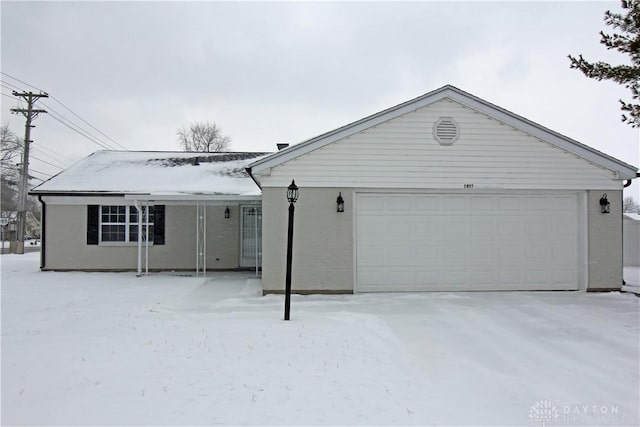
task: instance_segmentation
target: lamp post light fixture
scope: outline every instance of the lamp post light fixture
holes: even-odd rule
[[[606,213],[610,213],[610,203],[607,199],[607,195],[605,192],[601,198],[599,202],[601,209],[601,213],[605,214]]]
[[[290,320],[291,281],[292,261],[293,233],[294,217],[295,208],[294,205],[298,198],[298,188],[293,179],[287,190],[287,199],[289,202],[288,231],[287,249],[286,270],[285,297],[284,320],[286,321]]]
[[[230,217],[230,210],[228,206],[225,209],[224,213],[224,217],[225,219],[229,219]]]
[[[339,192],[339,196],[337,198],[337,212],[341,213],[344,212],[344,200],[342,196],[341,197],[341,192]]]

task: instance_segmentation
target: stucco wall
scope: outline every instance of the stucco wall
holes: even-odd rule
[[[601,214],[599,200],[605,192],[600,190],[588,191],[587,200],[588,246],[588,290],[620,289],[622,282],[622,267],[623,263],[622,256],[622,191],[606,191],[607,197],[611,205],[609,214]]]
[[[120,270],[137,270],[137,248],[135,244],[115,245],[86,245],[87,206],[79,204],[71,205],[59,205],[49,202],[46,207],[46,250],[45,269]],[[196,251],[196,210],[194,206],[167,205],[165,215],[165,245],[153,245],[149,247],[149,269],[172,270],[195,269]],[[231,213],[229,220],[224,218],[224,206],[207,206],[207,269],[228,269],[237,268],[239,264],[239,206],[229,206]]]
[[[640,221],[625,216],[623,219],[623,254],[624,266],[640,266]]]
[[[292,282],[293,292],[352,292],[354,268],[353,255],[353,209],[351,189],[341,188],[300,188],[299,200],[295,205]],[[288,204],[286,198],[286,188],[263,188],[263,292],[283,292],[285,287]],[[345,201],[345,212],[341,213],[336,212],[336,199],[340,191]]]

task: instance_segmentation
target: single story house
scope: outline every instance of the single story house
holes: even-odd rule
[[[295,213],[292,288],[297,293],[343,293],[389,291],[482,290],[619,290],[622,284],[622,191],[637,175],[637,168],[449,85],[275,153],[160,153],[98,152],[32,190],[43,203],[43,269],[122,270],[166,270],[214,268],[262,268],[263,293],[284,292],[287,236],[287,188],[294,179],[300,190]]]
[[[245,166],[268,153],[210,153],[98,151],[36,187],[30,192],[42,202],[42,237],[41,270],[80,270],[91,271],[136,270],[140,273],[152,270],[190,270],[203,273],[210,269],[259,268],[261,255],[261,220],[260,191],[246,173]]]
[[[263,292],[282,292],[284,288],[288,205],[285,192],[294,178],[300,192],[295,208],[292,286],[296,292],[346,292],[461,290],[619,290],[622,284],[622,191],[637,175],[637,168],[623,162],[461,90],[449,85],[257,160],[248,169],[262,190],[263,228]],[[337,197],[344,199],[344,212],[337,212]]]

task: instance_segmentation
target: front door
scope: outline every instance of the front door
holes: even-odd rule
[[[241,249],[240,266],[245,267],[257,267],[261,266],[262,248],[261,234],[262,226],[262,214],[261,207],[255,206],[241,206],[241,222],[240,226],[241,230]]]

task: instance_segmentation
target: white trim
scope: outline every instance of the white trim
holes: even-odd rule
[[[357,214],[357,192],[354,188],[351,194],[352,204],[351,202],[352,208],[352,253],[353,251],[352,257],[353,261],[352,280],[353,293],[356,294],[357,292]]]
[[[258,276],[258,271],[261,265],[264,254],[262,251],[262,206],[247,204],[243,204],[239,206],[239,251],[238,265],[241,267],[256,267],[256,276]],[[243,211],[246,208],[260,209],[259,236],[259,243],[257,238],[256,241],[256,252],[253,262],[244,262],[252,258],[249,257],[243,257],[244,250],[243,245],[243,241],[245,226],[244,228],[245,219]],[[255,233],[258,234],[258,215],[256,210],[254,226]]]
[[[198,194],[136,194],[134,195],[124,195],[124,200],[166,201],[202,201],[213,202],[217,201],[222,202],[243,201],[261,201],[261,195],[220,195]]]
[[[618,179],[632,179],[636,177],[637,168],[605,154],[504,109],[472,95],[450,85],[446,85],[422,96],[390,108],[334,130],[302,142],[252,163],[248,167],[254,175],[260,175],[263,171],[291,160],[332,143],[413,111],[427,106],[437,101],[448,98],[480,112],[502,122],[585,159],[597,165],[616,172]]]
[[[584,291],[588,290],[589,274],[589,253],[588,249],[589,245],[588,218],[588,195],[587,191],[581,191],[578,195],[578,246],[579,266],[578,270],[579,276],[579,290]]]
[[[139,225],[141,215],[139,214],[140,210],[139,206],[136,203],[132,204],[114,203],[116,204],[99,204],[98,233],[98,246],[137,246],[142,234],[142,230]],[[116,223],[111,222],[103,223],[102,218],[102,207],[123,206],[125,207],[125,223],[115,222]],[[102,234],[102,225],[119,225],[122,224],[125,226],[125,241],[103,241]],[[138,240],[134,241],[130,241],[130,225],[138,225]],[[138,224],[134,224],[130,222],[131,208],[135,208],[138,216]],[[148,232],[147,235],[147,245],[148,241]],[[153,242],[149,243],[153,246]],[[149,224],[147,222],[147,229]],[[155,215],[154,220],[155,222]]]
[[[43,201],[48,205],[87,205],[91,204],[106,205],[122,205],[133,206],[136,200],[141,201],[159,202],[156,204],[169,205],[194,206],[196,201],[205,201],[208,206],[221,206],[229,204],[234,204],[240,201],[245,204],[261,204],[261,196],[237,196],[242,199],[223,198],[219,199],[206,199],[205,196],[192,196],[188,199],[182,198],[178,200],[176,197],[172,198],[168,196],[160,198],[156,196],[151,197],[147,195],[106,196],[43,196]]]

